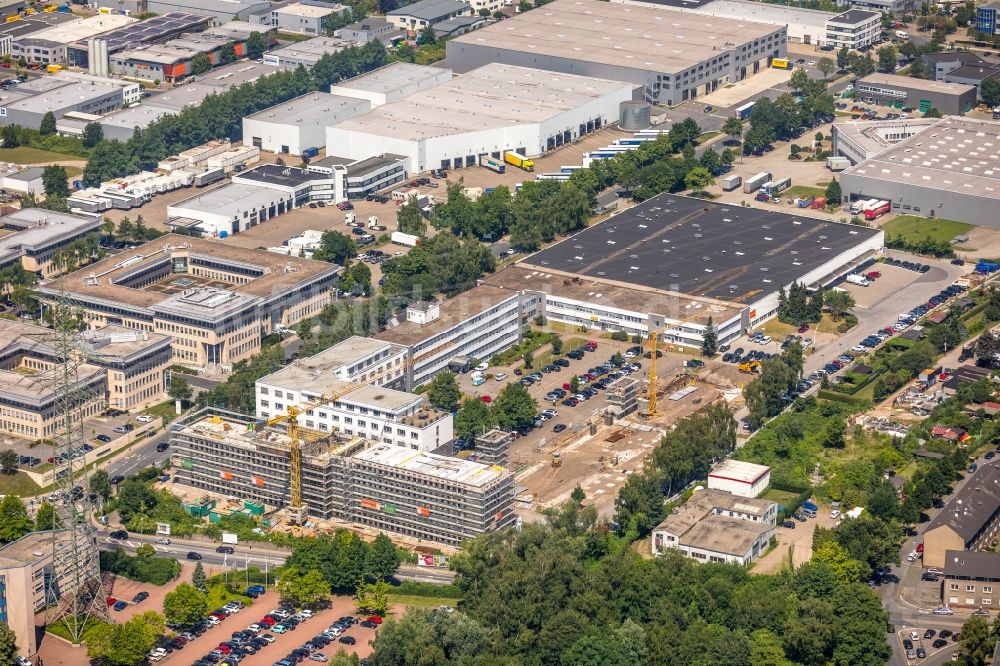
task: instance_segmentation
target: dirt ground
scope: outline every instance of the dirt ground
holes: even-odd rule
[[[974,261],[980,258],[995,258],[1000,257],[1000,230],[983,227],[975,227],[968,232],[969,242],[955,248],[959,257]]]
[[[789,563],[789,557],[796,568],[810,559],[812,554],[812,539],[816,526],[831,528],[836,524],[836,520],[830,517],[830,512],[821,506],[815,519],[809,519],[805,522],[794,521],[796,526],[793,530],[778,526],[777,534],[778,546],[755,562],[753,568],[754,573],[774,573],[780,570]]]

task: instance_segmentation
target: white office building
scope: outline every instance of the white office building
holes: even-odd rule
[[[390,388],[404,383],[408,351],[403,347],[379,340],[354,336],[312,357],[298,360],[256,382],[256,410],[258,418],[267,419],[285,413],[288,407],[322,404],[303,411],[298,420],[301,425],[310,429],[362,436],[376,442],[422,451],[432,451],[454,439],[452,415],[430,407],[422,396]]]

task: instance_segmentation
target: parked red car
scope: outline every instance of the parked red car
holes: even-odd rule
[[[224,645],[220,645],[216,648],[221,651],[226,655],[230,654],[232,650],[229,646]]]
[[[921,553],[925,552],[924,551],[924,545],[923,543],[919,543],[916,547],[916,552]]]
[[[806,324],[805,324],[801,326],[797,329],[798,334],[799,333],[804,333],[808,331],[810,327]]]
[[[377,615],[374,615],[367,618],[366,617],[367,621],[369,621],[379,625],[382,623],[382,617],[381,617]]]
[[[877,271],[873,271],[865,274],[867,278],[872,279],[877,279],[881,277],[881,273]]]
[[[598,347],[598,343],[595,341],[589,341],[585,343],[585,346],[589,347],[592,351],[595,351]]]
[[[109,596],[106,599],[107,606],[111,607],[112,606],[117,602],[117,599],[113,597]]]

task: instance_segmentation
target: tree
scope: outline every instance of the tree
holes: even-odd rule
[[[932,106],[929,110],[924,113],[924,118],[942,118],[943,116],[941,112],[937,109]]]
[[[824,447],[841,449],[846,446],[846,424],[844,420],[837,418],[829,421],[824,429],[822,443]]]
[[[960,641],[961,646],[960,657],[963,662],[969,666],[985,666],[993,653],[997,637],[991,635],[990,629],[987,619],[980,616],[971,616],[963,625],[960,632],[961,636]]]
[[[573,375],[570,379],[569,383],[570,385],[570,392],[575,394],[575,393],[579,392],[580,387],[580,383],[577,375]]]
[[[493,426],[494,418],[489,406],[477,398],[467,398],[461,404],[454,418],[454,432],[459,437],[470,442]]]
[[[501,428],[507,430],[532,424],[536,416],[538,407],[536,401],[521,383],[512,383],[506,385],[497,396],[494,402],[493,412],[497,423]]]
[[[427,393],[428,401],[434,406],[444,411],[451,412],[455,412],[457,409],[462,396],[454,374],[449,372],[442,372],[434,377],[430,383]]]
[[[69,192],[67,171],[64,167],[51,165],[44,167],[42,176],[43,188],[48,197],[67,197]]]
[[[40,124],[39,133],[44,136],[56,134],[56,119],[52,111],[49,111],[44,114]]]
[[[212,63],[207,53],[203,52],[199,52],[192,58],[191,65],[191,73],[197,76],[198,75],[204,74],[212,68]]]
[[[990,107],[1000,106],[1000,79],[993,78],[989,78],[983,80],[980,84],[980,95],[985,104]]]
[[[367,583],[364,581],[359,581],[356,586],[355,595],[355,602],[358,609],[364,612],[371,613],[378,615],[385,615],[389,608],[388,595],[390,588],[389,584],[380,578],[371,583]]]
[[[826,187],[825,196],[828,205],[835,205],[840,203],[842,198],[842,192],[841,187],[836,178],[832,178]]]
[[[850,52],[849,48],[845,45],[838,51],[837,56],[837,67],[841,70],[846,70],[850,63]]]
[[[48,502],[43,500],[36,514],[35,521],[35,529],[38,531],[57,529],[63,527],[61,517],[55,511],[54,507]]]
[[[891,45],[887,45],[878,49],[877,54],[879,71],[887,73],[891,73],[895,71],[898,62],[896,49]]]
[[[206,615],[208,610],[207,597],[195,585],[187,583],[181,583],[165,595],[163,603],[163,610],[168,623],[182,625],[189,625],[201,621]]]
[[[19,458],[17,453],[11,449],[6,449],[0,452],[0,467],[4,474],[12,475],[17,472]]]
[[[9,543],[17,540],[34,529],[34,523],[29,517],[25,505],[17,495],[7,494],[0,502],[0,543]]]
[[[861,563],[850,558],[844,548],[834,540],[824,542],[819,548],[814,548],[813,561],[825,563],[832,568],[838,579],[844,582],[861,581],[863,571]]]
[[[563,342],[560,337],[554,337],[551,343],[551,348],[553,356],[559,356],[562,354]]]
[[[357,256],[358,250],[355,241],[349,236],[337,231],[326,231],[321,235],[320,247],[313,252],[313,259],[342,265],[346,265],[347,261]]]
[[[397,216],[398,228],[401,232],[418,236],[423,238],[426,233],[426,223],[419,205],[414,197],[410,197],[406,204],[400,207]]]
[[[380,532],[372,544],[369,557],[368,568],[369,573],[379,579],[389,578],[395,575],[399,568],[401,561],[399,552],[389,537]]]
[[[192,396],[192,389],[186,380],[178,373],[172,373],[167,395],[174,400],[176,404],[176,411],[179,415],[182,410],[182,403],[189,401]]]
[[[147,654],[155,645],[165,626],[163,616],[153,611],[148,611],[132,618],[123,624],[99,624],[89,634],[87,640],[87,653],[90,658],[102,660],[111,666],[132,666],[144,662]]]
[[[723,125],[722,130],[723,133],[731,138],[731,141],[735,143],[738,137],[742,137],[743,129],[743,122],[738,118],[734,116],[728,118]]]
[[[235,44],[232,42],[228,42],[222,46],[220,53],[220,60],[221,64],[228,64],[234,62],[238,59],[235,49]]]
[[[432,26],[428,23],[420,32],[418,36],[418,41],[422,46],[435,45],[437,42],[437,38]]]
[[[866,55],[862,57],[858,57],[852,56],[852,59],[850,67],[852,73],[859,78],[870,75],[876,71],[876,65],[874,60],[870,56]]]
[[[198,561],[195,566],[192,576],[192,584],[197,590],[201,591],[206,589],[207,581],[202,563]]]
[[[331,593],[331,587],[320,571],[314,569],[303,572],[294,566],[286,567],[276,581],[276,588],[283,601],[287,601],[296,606],[314,608],[323,601],[328,599]]]
[[[699,194],[704,192],[706,188],[714,184],[714,179],[708,169],[701,167],[694,167],[685,177],[685,186],[694,193]]]
[[[855,300],[849,292],[836,290],[829,290],[823,293],[823,304],[830,310],[831,316],[834,320],[838,320],[856,305]]]
[[[532,350],[527,350],[523,353],[522,357],[524,364],[524,368],[528,369],[534,368],[533,367],[534,358]]]
[[[817,67],[823,75],[824,80],[827,80],[831,74],[835,71],[836,65],[833,60],[828,57],[822,57],[818,62]]]
[[[0,623],[0,664],[15,664],[15,659],[19,653],[17,645],[17,637],[14,631],[9,627],[7,623]]]
[[[256,60],[261,59],[267,48],[267,41],[264,35],[256,31],[252,31],[248,37],[247,44],[247,54],[250,59]]]
[[[585,493],[581,486],[578,483],[574,488],[570,495],[570,499],[577,504],[581,504],[586,497]]]
[[[718,345],[717,333],[713,323],[711,315],[708,319],[703,337],[701,352],[703,356],[711,357],[717,353]]]
[[[89,486],[90,492],[97,494],[103,501],[107,501],[111,497],[112,489],[107,471],[99,468],[94,470],[90,475],[89,480]]]
[[[908,73],[910,77],[920,79],[926,79],[930,78],[930,74],[924,61],[921,56],[917,56],[912,61],[908,69]]]
[[[96,122],[90,122],[85,126],[82,138],[82,143],[85,148],[92,148],[104,139],[102,126]]]
[[[350,265],[344,272],[342,276],[341,285],[344,290],[356,295],[370,296],[372,292],[371,271],[367,264],[361,262],[357,262]]]

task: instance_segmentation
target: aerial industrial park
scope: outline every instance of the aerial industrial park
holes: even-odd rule
[[[758,0],[428,0],[341,4],[319,0],[111,0],[61,4],[0,2],[0,527],[0,660],[18,665],[180,663],[193,653],[196,665],[414,664],[421,653],[439,663],[678,663],[894,665],[1000,664],[1000,420],[1000,216],[1000,23],[995,2],[820,1],[801,7]],[[247,630],[217,629],[250,607]],[[830,634],[807,645],[799,635],[821,624]],[[286,632],[317,624],[315,638]]]

